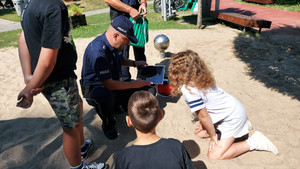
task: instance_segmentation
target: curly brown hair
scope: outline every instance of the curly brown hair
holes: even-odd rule
[[[198,54],[190,50],[185,50],[187,51],[180,52],[171,57],[171,61],[169,67],[169,74],[168,78],[172,87],[171,95],[175,96],[181,93],[181,88],[183,85],[187,85],[192,87],[196,87],[196,88],[205,92],[208,88],[213,87],[216,83],[214,77],[212,73],[208,68],[205,62],[200,58]]]

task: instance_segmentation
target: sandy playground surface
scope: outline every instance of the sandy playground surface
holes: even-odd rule
[[[279,155],[274,155],[269,152],[252,151],[231,160],[219,161],[208,160],[206,154],[208,147],[208,140],[198,139],[194,134],[195,123],[189,110],[182,97],[158,97],[161,106],[166,114],[157,127],[157,134],[162,137],[173,137],[183,142],[190,154],[195,168],[228,168],[233,169],[248,168],[278,168],[282,169],[289,168],[298,168],[300,164],[300,70],[300,55],[299,40],[293,35],[275,35],[264,33],[258,39],[241,33],[241,31],[220,25],[212,25],[203,30],[169,30],[149,31],[150,39],[146,46],[146,53],[149,65],[160,64],[168,65],[169,58],[161,59],[158,51],[154,48],[153,39],[160,34],[168,35],[170,41],[170,45],[166,52],[166,56],[188,49],[198,52],[208,63],[213,70],[218,86],[230,93],[241,101],[247,109],[249,119],[253,125],[250,135],[257,129],[265,134],[279,148]],[[29,109],[25,110],[15,107],[18,92],[24,87],[23,79],[19,61],[17,48],[0,49],[0,78],[1,82],[0,89],[0,169],[15,168],[38,169],[55,169],[70,168],[64,155],[62,145],[62,131],[59,127],[59,123],[45,98],[41,95],[35,96],[33,105]],[[93,139],[95,144],[90,156],[87,161],[107,162],[110,166],[114,166],[114,160],[116,153],[133,142],[136,136],[133,129],[126,126],[124,114],[116,116],[118,130],[120,134],[116,140],[110,140],[106,138],[101,130],[101,121],[93,108],[84,101],[84,114],[83,118],[85,137]],[[93,38],[75,40],[79,57],[77,75],[80,76],[83,54],[86,47]],[[136,70],[132,69],[133,75]]]

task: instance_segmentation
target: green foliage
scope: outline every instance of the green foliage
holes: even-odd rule
[[[68,5],[68,14],[69,16],[80,15],[83,13],[83,10],[75,4],[72,4]]]

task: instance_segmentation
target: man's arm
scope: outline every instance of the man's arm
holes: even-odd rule
[[[24,32],[22,31],[18,42],[18,46],[19,58],[23,74],[25,84],[26,84],[31,80],[32,76],[31,62],[30,55],[25,39],[24,34]]]
[[[113,80],[110,77],[110,79],[103,81],[100,82],[104,85],[104,86],[110,90],[122,90],[134,88],[140,88],[145,86],[150,85],[153,83],[151,82],[150,82],[143,80],[138,79],[138,80],[127,82],[125,82]]]
[[[126,66],[131,67],[129,66],[135,67],[144,66],[148,64],[144,61],[134,61],[123,57],[122,62],[122,66]]]
[[[56,63],[58,51],[58,49],[56,49],[42,48],[40,54],[38,62],[36,68],[30,81],[27,83],[25,88],[20,92],[18,96],[18,100],[20,100],[17,104],[18,107],[26,108],[30,107],[33,101],[33,95],[31,91],[38,88],[43,85],[45,81],[49,76],[53,70],[54,67]]]
[[[135,20],[139,18],[140,18],[140,14],[139,11],[128,5],[124,3],[119,0],[104,0],[107,4],[116,9],[123,12],[127,13]]]
[[[49,76],[53,70],[56,63],[58,51],[60,49],[56,49],[44,48],[42,47],[38,62],[32,78],[30,82],[27,86],[34,89],[39,87],[42,86],[45,81]]]

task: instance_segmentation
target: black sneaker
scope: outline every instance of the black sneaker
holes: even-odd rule
[[[118,137],[118,133],[115,127],[116,126],[112,126],[104,125],[103,123],[102,127],[102,131],[103,129],[104,134],[107,138],[112,139],[112,140],[117,138]]]
[[[89,153],[93,146],[93,141],[91,139],[87,139],[86,141],[85,139],[85,143],[87,147],[85,151],[83,152],[81,152],[81,158],[82,160],[86,160],[88,157]]]

